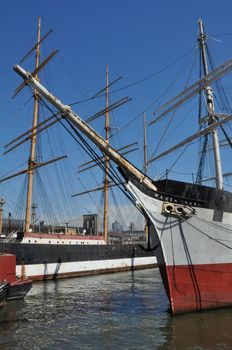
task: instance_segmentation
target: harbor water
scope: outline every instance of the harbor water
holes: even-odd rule
[[[34,283],[33,288],[24,300],[19,302],[10,302],[0,309],[0,350],[46,349],[50,350],[81,349],[113,350],[120,349],[142,350],[167,349],[221,349],[232,349],[232,309],[228,309],[191,314],[172,317],[168,311],[168,302],[163,288],[158,269],[150,269],[132,272],[128,272],[44,282]]]

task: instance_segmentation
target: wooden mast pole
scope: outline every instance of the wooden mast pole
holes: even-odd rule
[[[37,138],[36,134],[36,129],[38,122],[39,97],[37,92],[38,91],[34,90],[34,107],[33,120],[32,127],[35,131],[32,135],[31,137],[31,141],[30,154],[28,164],[28,169],[32,168],[35,164],[36,144]],[[28,173],[27,195],[26,204],[25,227],[25,232],[28,232],[30,228],[31,215],[32,197],[33,180],[34,170],[29,170]],[[38,21],[38,29],[37,42],[38,44],[36,50],[36,59],[35,68],[38,68],[39,64],[40,56],[40,49],[41,27],[41,19],[39,16]],[[38,72],[35,76],[35,79],[38,80]]]
[[[104,238],[106,243],[108,243],[108,225],[109,225],[108,221],[109,217],[108,208],[108,195],[109,175],[109,157],[106,153],[105,156],[105,169],[104,190],[104,215],[103,219],[104,225]],[[105,115],[105,140],[108,145],[109,139],[109,110],[108,112],[109,105],[109,75],[108,64],[106,67],[106,92],[105,97],[106,95],[105,110],[106,110]]]

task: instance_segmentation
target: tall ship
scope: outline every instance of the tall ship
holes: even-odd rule
[[[13,68],[23,78],[25,83],[37,91],[39,95],[55,108],[72,127],[81,132],[90,140],[105,154],[118,165],[120,172],[126,181],[126,188],[135,200],[135,205],[140,208],[146,218],[152,243],[156,249],[156,255],[164,287],[170,303],[170,308],[173,315],[181,313],[232,306],[232,193],[224,189],[223,178],[229,174],[223,174],[220,150],[225,144],[231,146],[231,140],[225,128],[232,119],[231,113],[216,113],[216,105],[212,85],[232,69],[232,58],[209,72],[207,54],[206,35],[203,28],[203,23],[199,19],[198,24],[199,28],[198,43],[202,65],[202,76],[198,81],[189,86],[160,108],[156,121],[182,105],[195,96],[203,96],[202,102],[206,108],[206,114],[198,119],[199,125],[199,130],[169,149],[154,157],[155,160],[191,143],[199,138],[203,138],[199,167],[196,178],[192,183],[168,178],[154,181],[122,156],[110,145],[92,128],[72,110],[70,106],[63,103],[42,85],[38,81],[33,75],[17,65]],[[212,152],[214,161],[214,174],[209,180],[203,177],[204,156],[207,151]],[[224,142],[219,142],[219,129],[221,129],[225,138]],[[210,181],[215,184],[211,186],[204,185],[206,180]],[[208,143],[211,138],[212,142]]]
[[[3,177],[0,181],[2,182],[26,173],[26,182],[21,192],[25,197],[26,207],[25,220],[21,217],[17,220],[12,214],[5,222],[5,226],[10,226],[2,233],[3,222],[2,218],[4,199],[0,200],[0,225],[1,229],[0,248],[0,253],[14,254],[16,258],[16,273],[20,278],[25,276],[33,280],[43,280],[86,275],[155,267],[157,263],[154,250],[151,245],[147,246],[145,233],[140,241],[133,240],[123,242],[118,239],[114,241],[109,237],[108,188],[113,185],[109,184],[110,174],[109,158],[105,153],[100,163],[105,175],[104,182],[104,228],[100,231],[97,214],[84,214],[84,228],[77,230],[77,224],[65,222],[62,227],[55,222],[48,225],[43,217],[38,219],[36,213],[37,205],[34,201],[33,196],[34,186],[36,177],[39,184],[39,189],[42,194],[42,204],[49,219],[53,214],[51,206],[40,179],[37,175],[38,168],[62,161],[66,156],[59,157],[43,162],[42,157],[38,155],[38,149],[40,134],[55,124],[63,123],[63,117],[59,113],[44,120],[39,120],[41,99],[39,93],[34,89],[33,94],[33,117],[31,129],[10,142],[6,147],[6,154],[28,141],[30,142],[30,152],[27,168],[9,176]],[[36,60],[33,75],[37,81],[40,81],[39,73],[46,64],[50,61],[57,51],[52,52],[42,63],[40,59],[40,46],[51,31],[41,37],[41,21],[39,17],[37,42],[33,49],[25,55],[21,62],[35,52]],[[109,144],[109,109],[107,95],[109,83],[107,71],[106,80],[106,106],[101,114],[106,116],[105,137],[105,142]],[[52,176],[53,196],[60,192],[61,200],[65,205],[65,195],[61,187],[64,177],[60,179],[60,187],[55,189],[55,181]],[[23,82],[15,92],[15,97],[25,87]],[[66,181],[66,187],[71,182],[70,177]]]

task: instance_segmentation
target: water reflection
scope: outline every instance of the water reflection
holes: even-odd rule
[[[168,302],[163,289],[158,270],[148,270],[79,278],[35,283],[32,289],[24,301],[8,303],[5,307],[0,309],[0,350],[27,349],[98,349],[103,350],[120,349],[137,349],[141,350],[162,349],[232,349],[232,336],[230,330],[230,326],[232,319],[232,310],[224,310],[179,316],[174,318],[167,312]]]
[[[177,350],[186,349],[215,349],[219,350],[228,349],[232,350],[232,334],[231,330],[232,318],[232,309],[222,309],[224,310],[219,310],[188,314],[175,317],[170,317],[169,321],[168,321],[164,330],[167,336],[167,342],[159,349],[179,349]]]

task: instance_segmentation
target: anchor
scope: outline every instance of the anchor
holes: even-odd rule
[[[139,244],[139,247],[143,250],[147,252],[151,252],[157,249],[160,245],[160,243],[156,244],[153,248],[152,245],[152,243],[156,240],[155,238],[155,234],[154,227],[149,218],[145,215],[144,214],[146,222],[145,227],[145,231],[147,235],[147,247],[142,246],[144,245]]]

